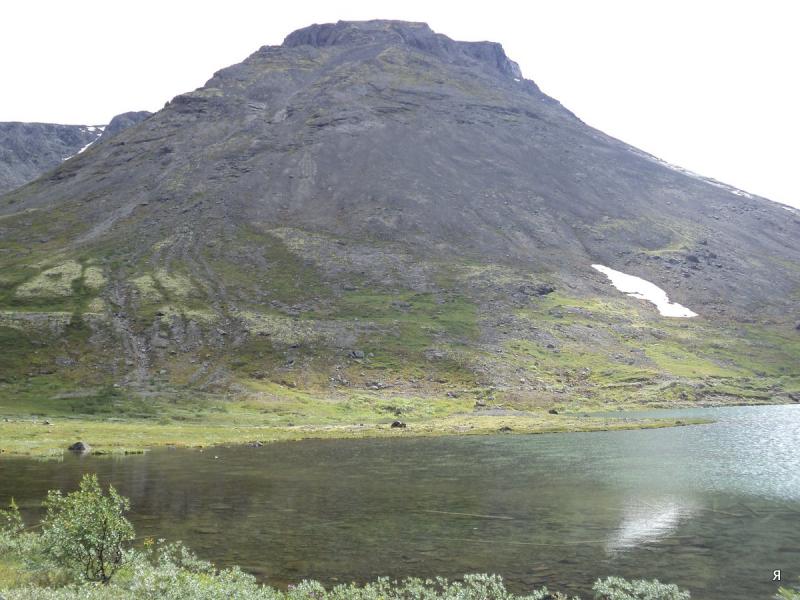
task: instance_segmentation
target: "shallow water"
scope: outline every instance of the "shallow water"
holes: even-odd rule
[[[591,582],[599,576],[654,577],[692,589],[693,597],[720,600],[768,598],[774,593],[773,570],[781,569],[784,583],[800,578],[800,406],[773,406],[671,411],[658,414],[713,417],[720,420],[710,425],[654,430],[596,433],[301,442],[272,444],[261,448],[218,448],[204,451],[160,450],[121,459],[67,456],[62,463],[6,458],[0,460],[0,503],[15,497],[32,519],[47,488],[72,489],[83,472],[94,471],[132,500],[138,534],[184,540],[203,556],[223,565],[238,564],[274,585],[283,585],[312,577],[327,583],[404,575],[456,577],[467,572],[500,572],[516,592],[544,583],[589,597]]]

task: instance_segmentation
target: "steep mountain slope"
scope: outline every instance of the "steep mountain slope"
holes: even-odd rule
[[[117,383],[132,392],[178,393],[182,389],[280,396],[296,386],[319,397],[351,398],[354,389],[368,389],[368,397],[456,396],[465,408],[503,400],[505,406],[566,406],[609,401],[712,401],[786,398],[800,388],[796,370],[800,346],[794,327],[800,296],[800,214],[772,202],[684,172],[589,127],[522,76],[497,43],[455,42],[418,23],[374,21],[312,26],[290,34],[281,47],[264,47],[241,63],[218,72],[203,88],[177,97],[150,118],[71,159],[45,177],[0,198],[0,308],[3,312],[6,394],[36,394],[68,387]],[[662,318],[650,305],[618,293],[591,264],[601,263],[656,283],[700,316],[689,320]]]

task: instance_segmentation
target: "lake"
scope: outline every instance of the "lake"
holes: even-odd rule
[[[521,592],[542,584],[589,597],[592,580],[609,575],[660,579],[691,589],[693,598],[721,600],[768,598],[778,589],[772,573],[780,568],[784,585],[800,578],[800,405],[661,411],[647,414],[717,418],[714,424],[666,429],[591,433],[357,440],[315,440],[267,445],[261,448],[225,447],[200,450],[155,450],[144,455],[117,458],[68,456],[58,463],[14,458],[0,458],[0,503],[6,505],[13,495],[30,520],[40,515],[38,505],[49,488],[73,489],[84,472],[95,472],[131,499],[137,534],[180,540],[219,565],[238,564],[267,582],[281,586],[312,577],[326,583],[369,580],[379,576],[457,576],[471,572],[494,572],[503,575],[511,589]]]

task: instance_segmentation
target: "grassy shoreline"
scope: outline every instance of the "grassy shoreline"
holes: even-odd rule
[[[65,418],[41,421],[28,419],[0,421],[0,456],[60,457],[69,445],[80,440],[90,444],[93,454],[134,454],[158,447],[176,447],[199,448],[223,445],[238,445],[309,439],[347,439],[388,437],[392,438],[454,435],[533,434],[567,432],[584,432],[657,428],[708,423],[705,419],[641,419],[592,417],[530,413],[525,415],[484,416],[480,415],[461,415],[407,422],[407,428],[392,428],[390,423],[373,422],[325,424],[313,423],[287,426],[248,424],[175,423],[163,424],[140,420],[113,422],[79,418]]]

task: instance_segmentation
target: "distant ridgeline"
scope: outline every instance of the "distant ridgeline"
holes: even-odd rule
[[[85,150],[92,144],[101,139],[106,139],[147,118],[151,113],[144,111],[119,114],[107,125],[65,125],[38,123],[0,122],[0,195],[33,180],[56,167],[64,161]]]

